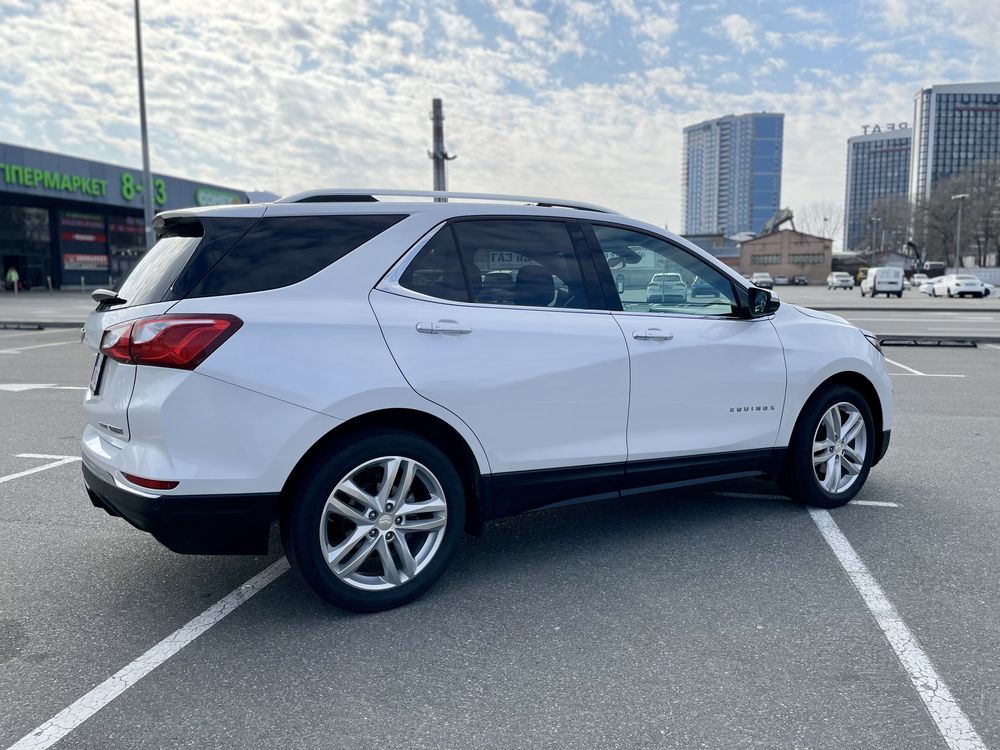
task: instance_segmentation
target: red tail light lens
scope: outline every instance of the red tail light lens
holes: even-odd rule
[[[161,490],[171,490],[175,488],[179,485],[179,481],[159,480],[145,478],[134,475],[128,473],[122,472],[122,476],[130,482],[134,484],[148,489]]]
[[[100,352],[109,358],[119,362],[127,363],[131,362],[130,341],[134,321],[116,325],[104,331],[100,345]]]
[[[242,326],[242,320],[230,315],[187,315],[179,314],[145,318],[111,327],[104,333],[100,349],[108,357],[124,363],[193,370]]]

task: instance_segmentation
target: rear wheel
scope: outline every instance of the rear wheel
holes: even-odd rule
[[[868,476],[874,456],[874,420],[869,406],[859,392],[847,386],[832,386],[813,397],[802,411],[791,440],[781,484],[785,492],[795,500],[814,507],[833,508],[846,504],[861,490]]]
[[[400,431],[389,431],[355,436],[332,449],[326,459],[315,462],[312,472],[300,483],[297,496],[284,510],[281,521],[282,539],[290,562],[319,596],[347,610],[372,612],[400,606],[422,595],[444,571],[455,552],[464,527],[465,501],[461,479],[452,463],[436,446],[419,436]]]

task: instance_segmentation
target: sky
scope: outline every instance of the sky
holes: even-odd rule
[[[238,188],[285,194],[316,187],[432,188],[430,99],[444,99],[446,148],[458,158],[447,165],[451,190],[527,194],[594,202],[681,232],[682,127],[717,116],[767,110],[786,114],[782,204],[793,208],[843,202],[847,140],[866,124],[911,121],[914,91],[929,84],[1000,79],[1000,3],[993,0],[803,0],[672,2],[661,0],[242,0],[238,3],[197,0],[147,0],[141,10],[152,170]],[[0,141],[130,166],[141,165],[132,0],[0,0]]]

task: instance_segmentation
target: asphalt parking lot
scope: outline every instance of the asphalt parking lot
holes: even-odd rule
[[[426,596],[405,608],[364,617],[335,610],[316,598],[283,564],[278,547],[270,557],[189,557],[172,554],[146,535],[90,506],[79,473],[80,402],[92,359],[71,329],[0,333],[0,539],[0,746],[78,748],[339,748],[652,747],[869,748],[1000,747],[1000,498],[996,460],[1000,423],[996,404],[1000,347],[886,349],[894,375],[896,414],[891,449],[853,505],[818,516],[777,496],[768,482],[747,483],[541,512],[491,524],[481,539],[467,537],[453,566]],[[266,570],[268,585],[240,588]]]

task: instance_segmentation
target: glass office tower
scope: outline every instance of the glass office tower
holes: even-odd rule
[[[736,116],[729,115],[684,128],[683,182],[684,186],[684,234],[720,234],[731,236],[744,232],[759,232],[780,206],[781,173],[783,142],[783,113],[754,113]]]
[[[911,145],[911,130],[897,128],[848,138],[847,170],[844,227],[844,250],[855,250],[871,244],[871,229],[870,222],[873,208],[881,201],[891,198],[906,198],[908,186]]]

